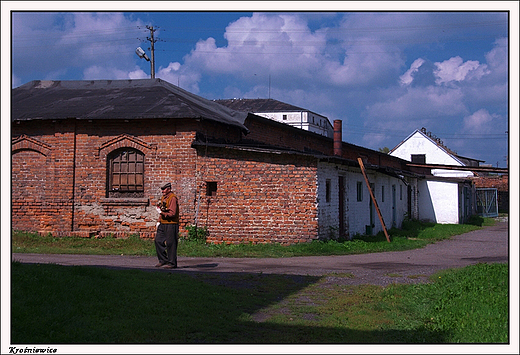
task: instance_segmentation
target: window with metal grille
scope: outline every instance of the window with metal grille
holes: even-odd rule
[[[124,148],[112,152],[108,157],[108,197],[144,197],[144,154],[136,149],[128,148]]]

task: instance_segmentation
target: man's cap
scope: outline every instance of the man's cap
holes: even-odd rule
[[[162,187],[161,185],[161,190],[168,189],[166,188],[171,188],[171,183],[169,182],[165,182],[167,183],[163,183]]]

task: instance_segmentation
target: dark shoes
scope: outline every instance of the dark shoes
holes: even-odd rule
[[[163,262],[161,262],[157,264],[156,263],[155,267],[161,267],[167,269],[173,269],[178,267],[175,265],[170,264]]]

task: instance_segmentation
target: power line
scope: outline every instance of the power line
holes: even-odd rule
[[[507,26],[507,22],[503,21],[478,21],[474,22],[458,22],[441,24],[418,26],[391,26],[379,27],[375,26],[365,27],[342,27],[330,28],[328,27],[320,28],[320,30],[325,30],[331,32],[343,32],[347,33],[358,32],[377,32],[400,31],[408,31],[431,30],[437,29],[441,30],[461,28],[476,27],[501,26]],[[253,28],[227,28],[229,29],[214,27],[162,27],[174,32],[195,32],[218,31],[224,31],[227,33],[276,33],[280,32],[293,33],[307,33],[311,32],[310,29],[292,28],[284,28],[283,31],[279,28]]]

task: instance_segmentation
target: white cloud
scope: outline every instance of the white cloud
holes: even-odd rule
[[[424,63],[425,61],[424,59],[420,58],[414,61],[410,67],[410,69],[405,72],[406,73],[401,76],[400,77],[400,81],[401,85],[408,85],[412,83],[414,75]]]
[[[495,46],[491,51],[487,53],[485,57],[493,76],[503,80],[507,76],[508,72],[508,38],[501,38],[496,40],[494,44]]]
[[[309,28],[306,17],[290,14],[255,13],[250,17],[243,17],[227,26],[224,36],[227,40],[227,46],[218,47],[213,37],[198,41],[195,48],[185,59],[185,64],[209,74],[226,74],[239,76],[243,79],[253,80],[253,75],[270,73],[274,76],[290,78],[284,82],[286,86],[300,87],[311,80],[315,83],[330,84],[341,86],[360,85],[383,81],[389,77],[389,73],[397,73],[403,61],[393,48],[378,44],[372,45],[368,53],[361,47],[346,40],[340,45],[332,45],[334,55],[330,55],[331,45],[327,40],[344,41],[330,37],[336,36],[333,28],[332,35],[328,34],[328,28],[322,28],[313,32]]]
[[[94,65],[87,68],[83,71],[83,76],[85,80],[107,80],[108,77],[113,80],[136,79],[142,79],[147,78],[150,76],[140,69],[136,67],[136,69],[130,72],[113,67],[109,67],[101,66]]]
[[[156,73],[156,77],[162,79],[180,87],[193,93],[199,93],[199,88],[198,84],[201,79],[201,74],[197,70],[193,70],[187,66],[183,66],[177,62],[170,62],[166,68],[159,68],[158,72]]]
[[[147,35],[138,27],[142,25],[141,20],[133,21],[129,20],[121,13],[94,13],[90,12],[70,13],[30,13],[18,12],[13,14],[13,41],[13,69],[21,77],[40,72],[47,72],[46,78],[57,80],[68,77],[72,71],[84,72],[89,77],[96,76],[95,72],[113,75],[102,79],[117,79],[123,76],[128,78],[128,73],[134,70],[136,60],[134,51],[139,42],[136,37]],[[117,67],[117,70],[105,69]],[[127,71],[125,76],[120,71]]]
[[[375,102],[367,107],[367,114],[370,120],[377,122],[381,122],[390,120],[394,125],[398,121],[404,121],[420,119],[433,119],[436,117],[446,117],[466,114],[467,110],[462,102],[464,94],[462,90],[458,88],[447,88],[428,86],[430,87],[416,88],[409,87],[404,91],[399,91],[393,96],[384,101]],[[393,89],[387,89],[390,91],[396,91]]]
[[[464,130],[470,133],[477,133],[484,134],[493,131],[494,122],[500,117],[495,114],[491,114],[485,109],[480,109],[471,115],[464,117],[463,122],[464,126]]]
[[[128,79],[145,79],[149,77],[149,74],[145,73],[142,69],[138,68],[137,67],[134,71],[130,71],[128,74]]]
[[[434,71],[436,78],[436,82],[439,86],[444,83],[449,83],[454,81],[459,82],[474,78],[479,79],[490,72],[485,64],[481,65],[478,61],[469,61],[463,62],[463,58],[457,56],[443,62],[436,62],[435,65],[438,69]]]

